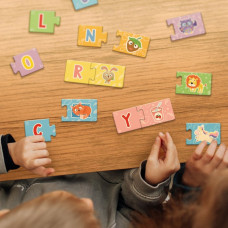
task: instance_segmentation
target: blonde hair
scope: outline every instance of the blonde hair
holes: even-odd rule
[[[49,193],[23,204],[12,210],[8,213],[3,216],[0,220],[0,228],[10,228],[14,227],[21,228],[79,228],[99,228],[101,227],[97,219],[94,217],[93,212],[88,209],[83,201],[75,197],[71,194],[63,191],[58,191]]]

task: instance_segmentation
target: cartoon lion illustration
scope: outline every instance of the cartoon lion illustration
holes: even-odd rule
[[[186,79],[186,84],[188,88],[189,88],[191,92],[196,92],[197,88],[198,89],[198,93],[200,94],[204,93],[203,92],[205,86],[206,88],[207,84],[203,85],[199,76],[195,75],[189,75]]]

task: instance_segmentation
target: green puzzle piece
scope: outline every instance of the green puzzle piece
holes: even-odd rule
[[[49,33],[54,33],[55,24],[56,25],[60,25],[60,17],[56,17],[55,15],[55,11],[45,11],[35,10],[31,10],[30,15],[30,23],[29,30],[30,32]]]
[[[182,77],[182,86],[176,85],[176,94],[181,94],[200,95],[211,95],[211,90],[212,74],[210,73],[202,73],[184,72],[177,72],[176,78],[181,77]]]

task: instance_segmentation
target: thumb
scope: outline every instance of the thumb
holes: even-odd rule
[[[52,168],[45,168],[44,166],[40,166],[40,167],[30,170],[32,172],[35,174],[45,177],[50,175],[56,171]]]
[[[160,151],[161,145],[161,138],[157,136],[151,150],[151,152],[149,156],[149,158],[156,159],[158,159]]]

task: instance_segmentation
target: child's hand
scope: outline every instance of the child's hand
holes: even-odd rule
[[[172,138],[169,133],[164,134],[160,132],[158,137],[157,135],[155,142],[152,147],[152,149],[147,161],[145,175],[145,179],[148,183],[152,185],[156,185],[161,182],[165,180],[171,175],[180,169],[180,164],[179,162],[177,150]],[[161,147],[163,149],[165,153],[164,158],[160,158],[159,156]]]
[[[48,165],[51,163],[51,159],[47,157],[50,155],[46,149],[46,144],[44,140],[43,136],[37,136],[39,135],[36,136],[32,136],[26,137],[17,142],[8,144],[8,149],[14,163],[27,169],[36,174],[43,176],[47,176],[53,173],[55,169],[51,168],[46,168],[43,166]]]
[[[218,142],[214,140],[209,146],[205,154],[202,153],[204,149],[207,144],[205,141],[200,143],[197,147],[195,151],[190,158],[186,163],[185,169],[184,173],[182,177],[182,182],[187,185],[193,187],[198,187],[202,185],[206,182],[208,178],[215,170],[220,169],[224,169],[228,167],[228,149],[227,149],[225,144],[222,143],[216,151],[217,143]]]

